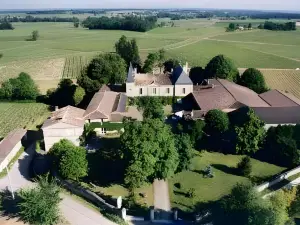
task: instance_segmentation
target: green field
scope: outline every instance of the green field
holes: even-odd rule
[[[27,72],[41,83],[42,92],[47,88],[54,87],[57,82],[50,82],[50,80],[57,80],[63,77],[76,78],[84,65],[96,54],[114,51],[114,43],[123,35],[132,38],[136,38],[139,46],[142,58],[146,57],[148,53],[163,48],[167,50],[168,56],[179,58],[183,61],[187,61],[193,66],[204,66],[214,56],[218,54],[224,54],[232,58],[238,67],[243,68],[253,67],[266,68],[294,69],[300,67],[300,31],[287,32],[281,31],[269,31],[261,30],[241,31],[226,33],[224,27],[228,25],[229,21],[222,21],[201,19],[174,21],[175,27],[157,28],[145,33],[125,31],[90,30],[82,28],[74,28],[72,23],[14,23],[15,30],[0,31],[0,50],[4,55],[0,62],[0,81],[17,75],[22,71]],[[37,42],[25,41],[33,30],[39,30],[40,38]],[[246,24],[250,21],[253,25],[260,24],[262,20],[241,21]],[[63,14],[57,16],[67,16]]]
[[[42,124],[49,115],[48,106],[43,104],[37,103],[0,103],[0,137],[4,137],[6,135],[11,131],[18,128],[32,129],[36,129],[36,126]]]
[[[191,211],[197,203],[200,203],[218,200],[223,196],[229,193],[233,186],[238,183],[246,183],[251,181],[247,178],[235,175],[234,169],[242,157],[243,156],[231,155],[225,155],[218,153],[203,152],[197,156],[192,160],[191,171],[185,171],[175,175],[172,179],[169,180],[170,190],[174,190],[171,196],[171,201],[172,207],[177,207],[183,210]],[[251,175],[257,179],[265,179],[270,176],[274,175],[283,171],[285,168],[262,162],[252,159],[252,166],[253,170]],[[201,172],[203,170],[211,164],[214,178],[204,178]],[[196,198],[187,198],[185,195],[187,191],[192,188],[195,188]],[[175,183],[180,183],[181,187],[180,189],[174,186]]]

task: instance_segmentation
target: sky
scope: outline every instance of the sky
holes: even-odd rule
[[[300,11],[300,0],[230,0],[0,0],[0,9],[36,9],[71,8],[71,9],[76,8],[209,8],[232,9],[249,9],[272,10],[279,10]]]

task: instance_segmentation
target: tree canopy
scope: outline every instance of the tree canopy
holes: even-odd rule
[[[249,68],[243,73],[238,82],[239,84],[249,88],[259,94],[260,94],[267,91],[268,90],[263,74],[258,70],[254,68]]]
[[[138,46],[136,40],[137,39],[127,40],[127,37],[123,35],[115,44],[115,48],[117,53],[118,54],[124,59],[127,65],[128,66],[131,62],[134,67],[140,67],[141,65],[141,59],[140,59]]]
[[[109,53],[101,54],[93,59],[78,79],[78,84],[85,89],[85,91],[90,93],[95,92],[99,90],[103,84],[109,84],[124,83],[126,76],[126,64],[124,60],[117,54]]]
[[[190,78],[192,81],[194,85],[202,84],[204,80],[208,78],[206,74],[204,69],[201,67],[192,67],[190,71]]]
[[[78,85],[75,89],[75,91],[73,95],[73,101],[76,107],[77,106],[82,102],[82,101],[85,95],[85,91],[82,87],[78,87]]]
[[[264,122],[262,121],[257,117],[252,109],[247,108],[248,111],[245,117],[246,118],[243,124],[236,126],[235,127],[235,131],[237,136],[236,145],[236,152],[239,154],[253,153],[257,152],[260,148],[264,140],[266,132],[264,128]],[[240,117],[244,116],[245,115],[240,115]],[[246,111],[243,111],[242,114]]]
[[[89,17],[85,19],[82,23],[83,26],[90,29],[95,29],[116,30],[127,30],[132,31],[145,32],[150,30],[156,27],[157,18],[155,17],[150,16],[144,17],[133,16],[119,17],[107,17],[101,16],[103,17]]]
[[[271,201],[263,199],[259,194],[253,187],[249,185],[237,184],[232,190],[229,195],[221,199],[213,213],[213,223],[217,225],[229,224],[232,225],[275,225],[283,225],[287,222],[288,218],[286,211],[286,205],[282,204],[278,205],[278,201]]]
[[[11,78],[7,81],[3,82],[0,90],[0,98],[2,99],[15,100],[35,100],[39,94],[39,91],[37,86],[31,77],[28,74],[21,72],[17,78]]]
[[[186,170],[189,168],[190,162],[194,155],[193,153],[193,149],[192,144],[190,138],[188,134],[183,134],[179,135],[176,135],[175,138],[175,145],[177,149],[179,156],[179,164],[177,170],[179,172]]]
[[[14,28],[10,22],[4,21],[2,22],[0,22],[0,30],[13,30]]]
[[[216,78],[227,79],[236,82],[238,79],[239,73],[237,68],[232,61],[232,60],[227,57],[223,55],[217,55],[219,56],[215,56],[207,65],[205,69],[205,71],[208,77],[211,78]]]
[[[125,132],[121,135],[121,143],[122,149],[127,166],[126,165],[125,183],[132,188],[139,187],[147,182],[152,182],[155,178],[162,179],[166,179],[173,175],[177,168],[179,159],[175,143],[174,137],[169,126],[159,119],[154,119],[150,120],[148,119],[142,122],[134,121],[128,121],[124,123]]]
[[[63,139],[53,145],[49,152],[49,155],[52,156],[53,161],[53,165],[59,172],[64,178],[78,180],[78,179],[87,175],[88,167],[88,165],[86,157],[86,150],[82,147],[78,147],[76,146],[71,142],[69,140]]]
[[[143,70],[146,73],[150,73],[157,67],[161,68],[160,69],[160,70],[165,67],[165,53],[166,53],[164,49],[160,49],[159,51],[153,53],[149,53],[147,57],[147,58],[144,63]],[[161,70],[160,72],[162,72]]]
[[[54,179],[48,180],[48,176],[44,177],[40,177],[38,181],[38,185],[31,189],[22,189],[19,193],[20,201],[18,205],[20,210],[20,214],[23,221],[30,224],[36,224],[51,225],[56,224],[60,221],[59,204],[61,200],[59,194],[60,190],[56,183],[55,183]]]
[[[224,112],[220,110],[214,109],[215,110],[210,110],[205,116],[205,120],[206,126],[205,128],[208,133],[211,134],[216,134],[223,133],[229,129],[229,119],[227,113]]]
[[[143,116],[144,118],[153,119],[157,118],[163,120],[164,118],[164,112],[162,103],[159,98],[155,97],[152,97],[147,96],[143,97],[140,97],[138,103],[137,102],[139,109],[140,107],[143,111]]]
[[[166,60],[164,63],[164,72],[170,72],[178,66],[180,65],[180,60],[175,58],[173,58]]]

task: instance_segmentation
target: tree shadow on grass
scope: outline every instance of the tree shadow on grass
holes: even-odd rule
[[[233,167],[229,167],[225,165],[219,164],[212,164],[211,166],[216,169],[228,174],[234,175],[238,175],[237,170],[237,169]]]
[[[18,205],[20,202],[20,198],[15,192],[15,199],[13,199],[10,190],[6,189],[1,192],[0,191],[1,203],[1,216],[4,216],[10,218],[8,219],[14,218],[20,218],[20,210],[18,206]],[[19,220],[21,219],[17,219]]]

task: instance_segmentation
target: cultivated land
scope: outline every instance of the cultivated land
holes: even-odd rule
[[[185,171],[175,175],[169,182],[171,193],[171,201],[172,207],[177,207],[186,211],[192,211],[197,204],[217,200],[223,196],[230,193],[232,187],[239,183],[246,183],[251,181],[249,179],[244,177],[235,175],[235,168],[243,156],[231,155],[226,155],[218,153],[201,152],[192,161],[190,171]],[[251,160],[253,168],[251,176],[255,177],[256,180],[265,179],[269,177],[282,172],[285,168],[280,167],[253,159]],[[214,178],[204,178],[202,172],[208,165],[211,165],[214,176]],[[187,198],[185,195],[190,188],[195,188],[195,198]],[[173,185],[180,182],[181,188],[179,189]]]
[[[21,71],[27,72],[41,83],[43,93],[47,88],[55,86],[58,82],[46,82],[50,80],[57,80],[62,77],[76,78],[83,66],[93,56],[102,52],[114,51],[114,44],[123,34],[130,38],[136,38],[143,58],[150,52],[163,48],[167,50],[169,56],[176,57],[188,62],[193,66],[197,65],[204,66],[214,56],[218,54],[224,54],[233,59],[237,66],[243,68],[254,67],[263,68],[294,69],[300,67],[300,30],[290,32],[257,30],[227,33],[224,27],[228,26],[229,21],[219,21],[203,19],[188,20],[174,21],[176,27],[157,28],[145,33],[125,31],[90,30],[82,28],[74,28],[72,23],[17,23],[13,24],[16,29],[11,31],[0,31],[0,48],[4,56],[1,60],[0,67],[0,80],[15,76]],[[33,30],[39,30],[40,38],[37,42],[25,41]],[[253,20],[249,21],[234,21],[235,23],[246,24],[250,22],[255,26],[264,21],[261,20]],[[57,15],[64,17],[69,15]],[[49,15],[37,15],[46,17]]]
[[[37,125],[40,125],[49,115],[48,106],[43,104],[37,103],[0,103],[0,137],[4,137],[6,135],[11,131],[17,128],[35,129]]]

